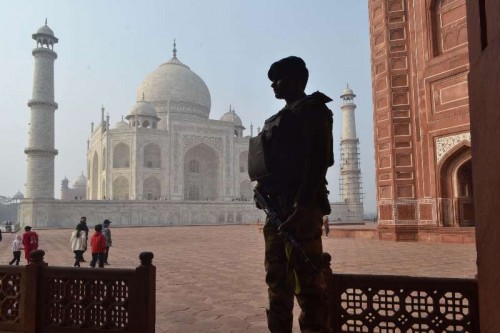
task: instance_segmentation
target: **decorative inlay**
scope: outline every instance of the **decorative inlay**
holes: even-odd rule
[[[184,135],[182,138],[182,143],[183,147],[185,150],[190,147],[194,146],[200,143],[204,143],[216,149],[217,150],[222,151],[222,142],[221,138],[208,137],[204,137],[191,135]]]
[[[471,141],[471,137],[470,132],[466,132],[460,134],[437,138],[435,141],[436,149],[436,159],[438,164],[442,160],[443,156],[455,146],[463,141]]]

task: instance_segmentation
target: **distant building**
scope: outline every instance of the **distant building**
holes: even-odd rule
[[[73,185],[70,189],[69,184],[69,180],[65,177],[61,184],[61,200],[82,200],[86,199],[86,194],[87,180],[82,171],[82,173],[73,184]]]
[[[147,76],[137,90],[137,102],[123,120],[111,127],[109,123],[109,116],[105,119],[103,107],[99,126],[91,128],[91,135],[87,155],[87,173],[89,177],[87,188],[87,199],[98,200],[107,198],[125,200],[222,201],[244,200],[249,201],[253,199],[253,188],[247,173],[247,161],[249,136],[243,137],[244,127],[240,118],[232,107],[218,120],[209,119],[211,104],[210,92],[202,79],[177,58],[177,51],[174,44],[173,57]]]
[[[61,182],[61,200],[54,200],[54,158],[57,154],[54,144],[54,115],[57,105],[54,100],[54,62],[57,56],[53,49],[58,40],[46,23],[33,36],[37,47],[32,51],[35,61],[33,95],[28,104],[31,109],[29,144],[25,151],[28,157],[26,196],[19,209],[21,223],[36,226],[71,226],[84,214],[88,221],[99,222],[106,218],[111,219],[115,225],[144,225],[252,223],[263,218],[263,213],[255,208],[253,201],[253,187],[247,173],[247,161],[249,137],[242,134],[245,129],[233,106],[218,120],[209,119],[211,104],[210,92],[202,79],[178,59],[175,41],[172,58],[148,75],[137,90],[137,101],[128,114],[112,127],[103,106],[99,125],[91,124],[91,133],[87,148],[87,179],[83,172],[70,189],[67,177]]]

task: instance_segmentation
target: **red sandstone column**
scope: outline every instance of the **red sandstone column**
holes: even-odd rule
[[[474,200],[476,216],[476,231],[478,262],[478,278],[480,319],[481,333],[493,333],[500,332],[500,266],[498,258],[500,251],[500,231],[499,214],[497,208],[500,203],[500,118],[499,114],[500,100],[500,2],[495,0],[478,0],[467,2],[470,59],[471,67],[469,75],[469,86],[472,146],[472,162],[474,182]]]

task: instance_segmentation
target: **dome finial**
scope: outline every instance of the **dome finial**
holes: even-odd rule
[[[47,27],[47,17],[45,20],[45,24]]]
[[[176,40],[174,37],[174,41],[173,46],[174,46],[173,51],[173,57],[176,58],[177,49],[176,48]]]

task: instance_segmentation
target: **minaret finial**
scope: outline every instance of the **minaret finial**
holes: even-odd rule
[[[230,103],[229,108],[229,112],[233,111],[232,110],[232,107]]]
[[[142,101],[146,100],[145,99],[145,94],[143,91],[142,96]]]
[[[176,46],[176,40],[174,37],[174,41],[173,46],[174,46],[173,51],[173,55],[175,59],[177,51]]]
[[[47,17],[45,20],[45,25],[47,25]]]

